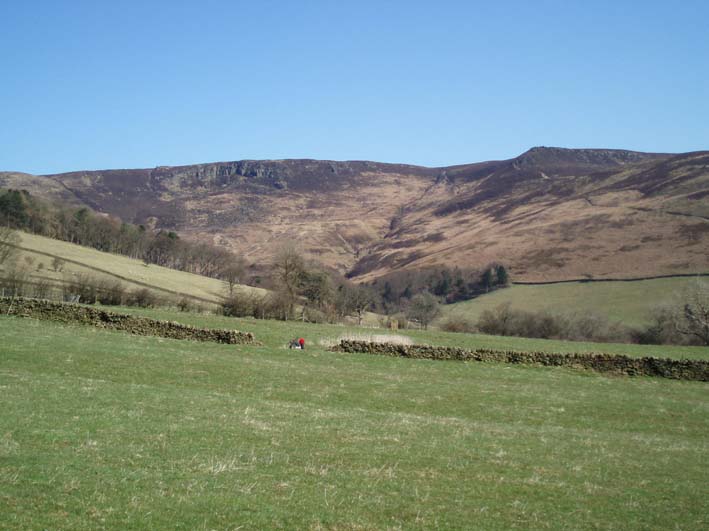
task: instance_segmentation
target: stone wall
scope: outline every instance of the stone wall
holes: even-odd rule
[[[112,312],[92,307],[73,304],[66,304],[43,300],[2,297],[0,301],[0,314],[6,314],[65,323],[86,325],[113,330],[124,331],[136,335],[164,337],[165,338],[212,342],[228,344],[256,344],[253,334],[234,330],[206,329],[197,328],[176,322],[164,321]]]
[[[615,355],[603,353],[588,353],[578,354],[570,353],[526,352],[485,349],[466,350],[458,348],[423,345],[399,345],[348,340],[343,340],[332,350],[354,353],[363,353],[421,359],[494,362],[517,364],[534,364],[548,366],[564,366],[582,368],[602,372],[638,376],[648,376],[697,381],[709,381],[709,360],[681,360],[650,357],[634,358],[622,355]]]

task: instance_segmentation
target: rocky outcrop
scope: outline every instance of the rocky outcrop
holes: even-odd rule
[[[66,304],[42,300],[2,297],[0,301],[0,313],[24,317],[82,325],[127,332],[135,335],[164,337],[174,339],[213,342],[225,344],[257,344],[253,334],[234,330],[196,328],[185,324],[117,313],[91,307],[74,304]]]
[[[650,376],[684,380],[709,381],[709,361],[701,360],[683,360],[649,357],[633,358],[628,356],[597,353],[571,354],[543,352],[526,352],[485,349],[466,350],[460,348],[423,345],[400,345],[348,340],[343,340],[333,350],[341,352],[372,354],[420,359],[471,361],[552,366],[562,366],[588,369],[604,373],[612,373],[633,376]]]

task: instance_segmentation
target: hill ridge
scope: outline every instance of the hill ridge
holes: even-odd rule
[[[709,252],[709,204],[709,151],[674,154],[598,148],[570,148],[535,146],[514,158],[443,167],[429,167],[392,163],[306,159],[245,160],[137,169],[79,171],[41,176],[0,173],[0,186],[17,187],[25,182],[35,194],[74,201],[130,222],[178,232],[189,239],[204,239],[242,253],[248,260],[265,266],[279,247],[294,243],[308,256],[360,281],[370,281],[395,271],[407,271],[444,265],[479,268],[496,261],[507,264],[514,278],[527,281],[684,274],[706,271]]]

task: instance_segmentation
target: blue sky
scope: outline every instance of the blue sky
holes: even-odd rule
[[[437,166],[512,157],[535,145],[624,148],[646,151],[682,152],[709,148],[709,1],[596,1],[460,2],[278,1],[0,1],[0,170],[46,173],[85,169],[148,167],[228,160],[278,158],[363,159]]]

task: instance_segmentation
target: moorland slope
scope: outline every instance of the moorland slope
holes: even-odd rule
[[[709,151],[673,155],[602,149],[572,149],[536,147],[512,159],[441,168],[358,161],[343,162],[307,160],[242,161],[132,170],[83,171],[43,176],[0,172],[0,186],[25,187],[37,194],[79,203],[130,222],[179,231],[186,238],[208,240],[233,249],[257,264],[268,264],[277,248],[295,242],[307,255],[359,281],[369,281],[392,272],[438,266],[481,267],[498,260],[505,263],[516,280],[537,281],[588,278],[625,278],[708,272],[709,262]]]

